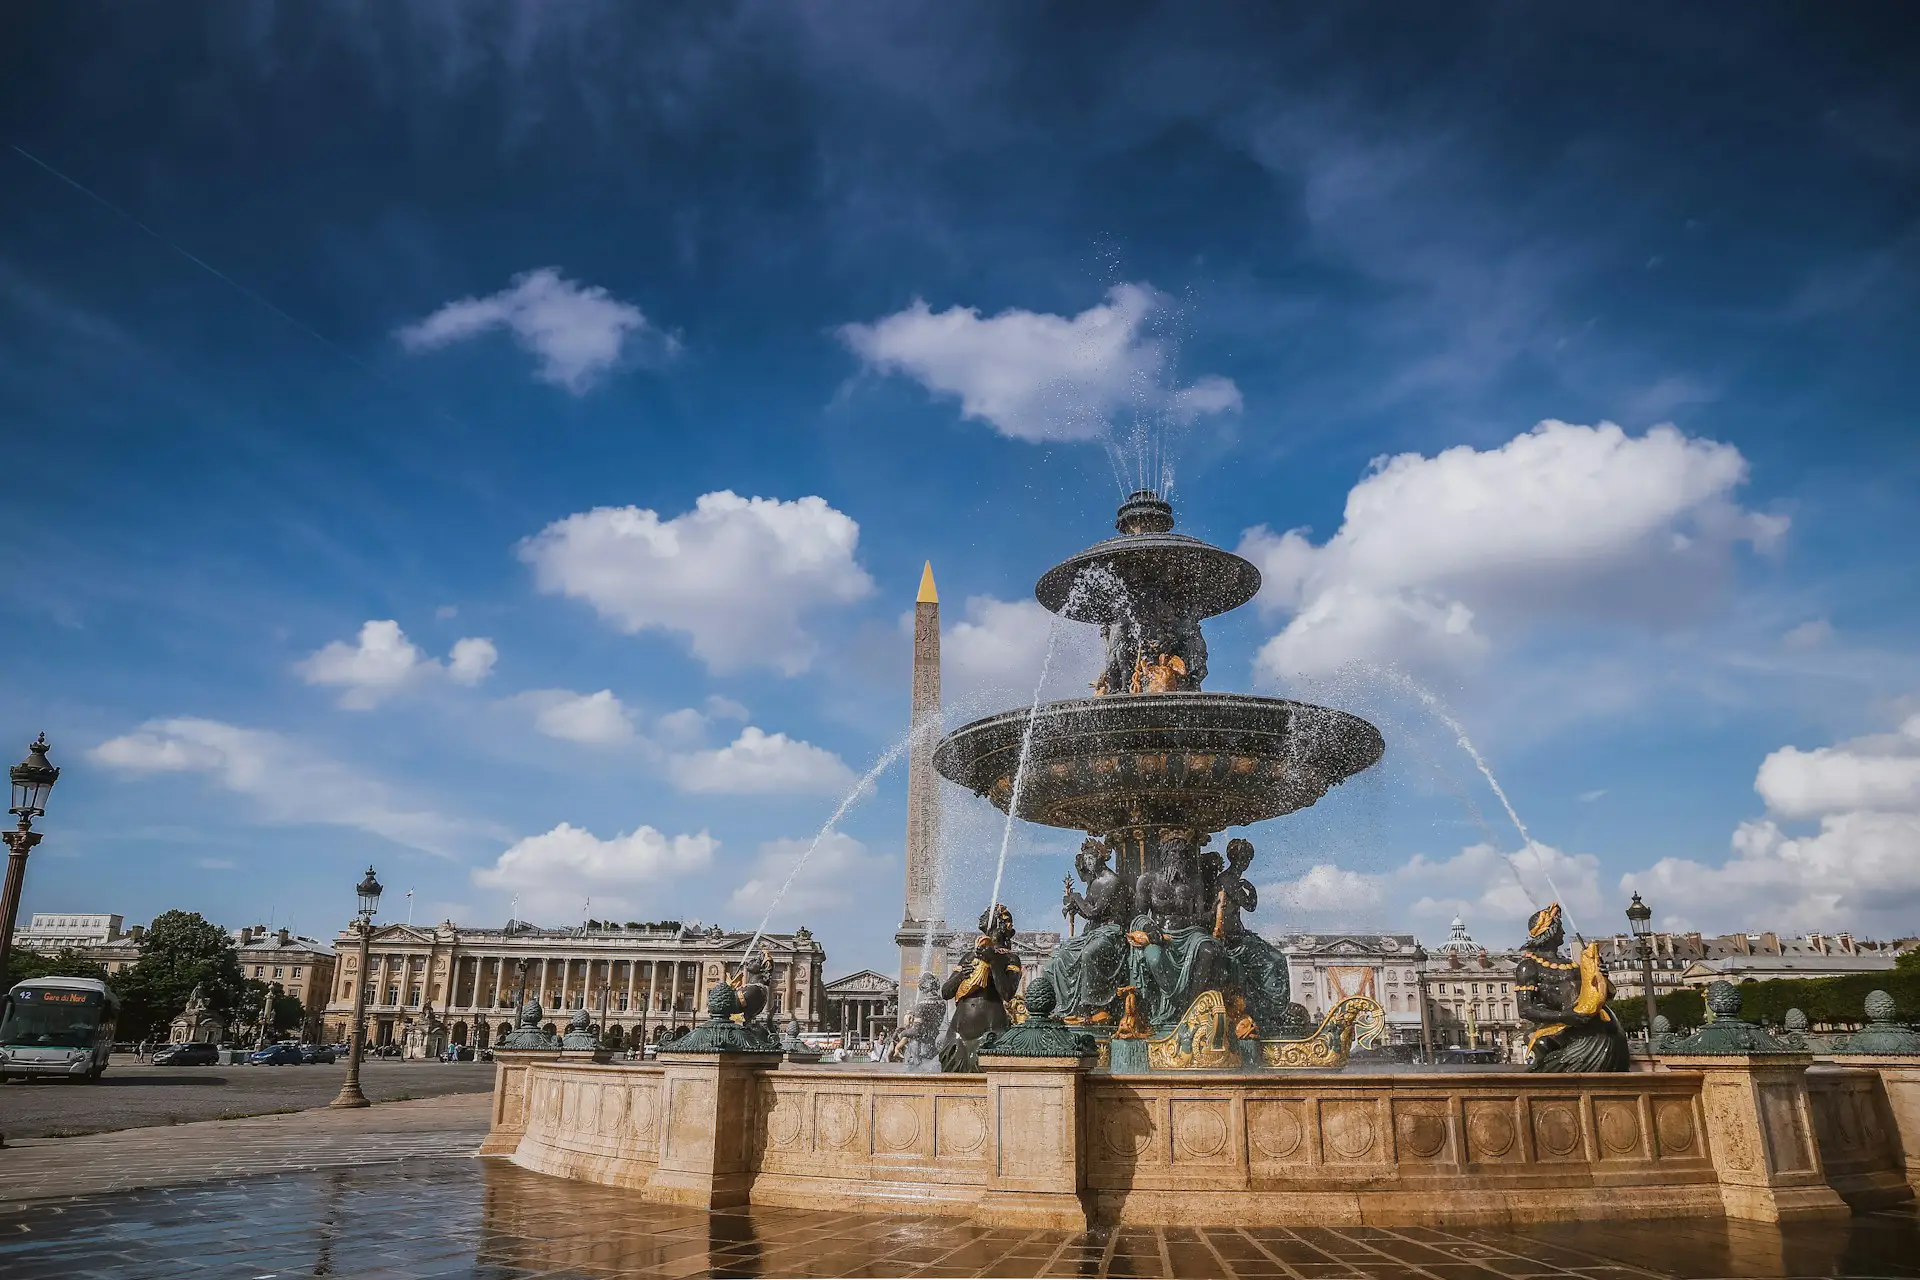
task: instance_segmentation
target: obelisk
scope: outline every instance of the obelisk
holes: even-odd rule
[[[939,601],[929,560],[924,567],[914,610],[910,732],[914,735],[908,753],[908,791],[904,914],[896,939],[900,949],[900,1014],[904,1015],[914,1002],[928,930],[937,929],[937,866],[939,838],[939,790],[933,760],[941,719]]]

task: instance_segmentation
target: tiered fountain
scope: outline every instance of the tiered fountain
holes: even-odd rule
[[[949,734],[934,754],[938,771],[1017,818],[1089,833],[1078,864],[1088,890],[1065,895],[1068,916],[1086,920],[1088,931],[1063,945],[1039,980],[1059,1020],[1093,1039],[1102,1063],[1117,1071],[1180,1068],[1339,1066],[1356,1039],[1365,1044],[1382,1028],[1381,1008],[1363,997],[1340,1003],[1310,1032],[1304,1009],[1290,1002],[1285,958],[1240,919],[1258,900],[1245,874],[1254,850],[1245,840],[1230,841],[1225,856],[1205,850],[1215,834],[1311,806],[1333,786],[1379,761],[1385,745],[1374,725],[1344,712],[1282,699],[1202,691],[1208,663],[1201,621],[1243,605],[1259,591],[1261,574],[1248,560],[1174,530],[1172,507],[1150,491],[1141,491],[1119,507],[1115,536],[1073,556],[1041,576],[1035,595],[1050,612],[1101,628],[1106,658],[1090,698],[1051,702],[978,720]]]
[[[752,975],[709,992],[710,1022],[656,1062],[620,1064],[542,1041],[500,1047],[491,1131],[482,1149],[533,1171],[637,1189],[647,1200],[705,1208],[751,1204],[963,1214],[1003,1226],[1083,1229],[1094,1221],[1191,1226],[1528,1223],[1573,1218],[1823,1218],[1912,1196],[1920,1124],[1920,1060],[1883,1047],[1848,1072],[1809,1074],[1810,1057],[1742,1037],[1740,1044],[1689,1042],[1650,1071],[1374,1074],[1329,1072],[1380,1017],[1370,1000],[1310,1031],[1289,996],[1285,965],[1240,919],[1255,906],[1244,840],[1215,855],[1204,847],[1216,833],[1304,808],[1384,754],[1379,732],[1351,714],[1284,700],[1206,692],[1202,620],[1248,602],[1260,585],[1254,565],[1173,530],[1169,505],[1145,492],[1122,505],[1117,536],[1073,557],[1040,579],[1039,600],[1060,615],[1104,628],[1107,660],[1090,696],[988,718],[954,731],[936,750],[936,767],[1018,818],[1090,833],[1077,864],[1087,890],[1066,893],[1071,914],[1087,922],[1024,993],[1030,1016],[1015,1025],[954,1015],[972,1041],[937,1073],[796,1063],[756,1019]],[[1013,1000],[1012,923],[998,903],[984,917],[973,963],[947,977],[959,1002]],[[1529,926],[1534,1000],[1587,968],[1557,958],[1559,909],[1549,906]]]

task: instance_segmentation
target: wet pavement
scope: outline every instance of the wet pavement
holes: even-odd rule
[[[546,1178],[495,1160],[416,1158],[385,1164],[228,1179],[183,1187],[0,1206],[0,1276],[15,1280],[85,1277],[483,1277],[488,1278],[774,1276],[1207,1276],[1501,1280],[1536,1277],[1624,1280],[1647,1277],[1920,1277],[1920,1219],[1911,1210],[1864,1215],[1840,1224],[1783,1230],[1758,1224],[1692,1221],[1546,1227],[1522,1232],[1405,1228],[1194,1230],[1125,1229],[1085,1235],[984,1227],[953,1219],[906,1214],[875,1216],[761,1208],[714,1214],[649,1205],[633,1193]]]

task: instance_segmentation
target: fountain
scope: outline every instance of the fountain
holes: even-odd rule
[[[636,1189],[647,1201],[708,1209],[748,1204],[962,1215],[1003,1227],[1083,1230],[1096,1221],[1170,1226],[1457,1225],[1668,1217],[1827,1218],[1909,1197],[1919,1178],[1920,1057],[1892,1025],[1892,1000],[1878,996],[1849,1065],[1809,1071],[1814,1058],[1743,1031],[1662,1043],[1629,1071],[1595,944],[1564,960],[1562,910],[1551,903],[1530,919],[1523,985],[1541,1072],[1433,1071],[1371,1074],[1341,1069],[1382,1020],[1372,1000],[1346,1000],[1316,1029],[1290,999],[1284,959],[1244,922],[1258,907],[1247,840],[1207,848],[1223,831],[1304,809],[1384,755],[1381,733],[1358,716],[1289,700],[1209,692],[1202,620],[1246,603],[1260,587],[1258,570],[1240,557],[1174,532],[1170,504],[1142,491],[1120,507],[1118,533],[1042,576],[1037,597],[1064,620],[1102,627],[1106,656],[1090,697],[1033,705],[959,727],[933,748],[931,766],[1016,818],[1087,833],[1062,896],[1075,931],[1023,991],[1012,913],[993,900],[942,982],[925,966],[936,930],[924,868],[908,860],[909,920],[895,940],[921,963],[907,1031],[917,1070],[810,1063],[769,1022],[763,954],[707,992],[708,1019],[652,1062],[608,1062],[539,1033],[540,1005],[530,1002],[498,1051],[491,1131],[480,1151],[544,1174]],[[938,808],[915,791],[910,830]],[[1731,988],[1708,1003],[1738,1013]]]
[[[1116,517],[1117,535],[1059,563],[1040,578],[1035,595],[1052,613],[1101,628],[1106,657],[1091,697],[1035,705],[972,722],[947,735],[933,755],[937,770],[1015,818],[1088,832],[1080,863],[1089,894],[1065,893],[1064,909],[1089,925],[1086,934],[1062,946],[1038,981],[1049,984],[1062,1022],[1091,1036],[1102,1065],[1116,1071],[1187,1068],[1341,1066],[1354,1043],[1369,1044],[1384,1024],[1380,1006],[1364,998],[1341,1002],[1316,1030],[1303,1027],[1304,1011],[1291,1004],[1285,959],[1240,918],[1258,905],[1246,875],[1254,847],[1242,839],[1229,843],[1228,861],[1204,848],[1221,831],[1303,809],[1381,758],[1385,744],[1374,726],[1349,713],[1287,700],[1202,690],[1208,666],[1201,621],[1248,603],[1261,586],[1258,568],[1236,555],[1174,530],[1173,508],[1150,490],[1125,500]]]

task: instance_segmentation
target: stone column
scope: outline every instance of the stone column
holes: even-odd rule
[[[635,1008],[635,996],[639,963],[638,959],[629,959],[628,964],[628,969],[626,989],[626,1013],[631,1015],[639,1011]]]
[[[1084,1078],[1093,1065],[1094,1058],[982,1055],[980,1061],[987,1083],[987,1183],[974,1217],[989,1224],[1051,1230],[1086,1231],[1089,1216],[1081,1194],[1085,1182],[1081,1114]]]
[[[669,1026],[677,1026],[680,970],[680,962],[676,959],[671,962],[669,1012]]]
[[[780,1053],[664,1053],[660,1060],[665,1068],[661,1089],[663,1122],[658,1166],[645,1187],[646,1200],[704,1210],[746,1205],[753,1175],[748,1128],[760,1073],[780,1063]]]
[[[505,1049],[496,1047],[494,1054],[496,1073],[490,1131],[477,1152],[481,1155],[513,1155],[526,1129],[529,1098],[529,1069],[537,1064],[560,1061],[559,1049]]]
[[[1660,1066],[1673,1071],[1699,1071],[1702,1076],[1702,1100],[1711,1152],[1727,1217],[1772,1222],[1846,1218],[1851,1211],[1826,1181],[1804,1077],[1812,1055],[1801,1053],[1662,1054]]]

